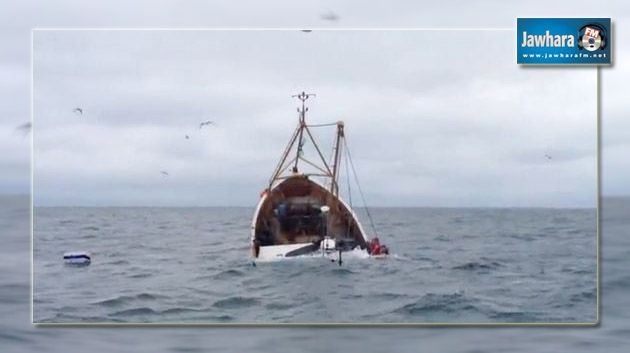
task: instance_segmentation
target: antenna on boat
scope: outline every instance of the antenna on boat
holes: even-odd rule
[[[301,93],[296,95],[292,95],[292,97],[298,98],[302,103],[301,109],[298,107],[299,119],[299,132],[298,145],[295,159],[294,164],[292,170],[295,173],[299,172],[297,167],[299,160],[303,153],[302,148],[304,144],[303,134],[305,127],[306,129],[305,115],[309,108],[305,106],[305,101],[311,97],[317,96],[314,94],[306,94],[304,90]]]
[[[300,122],[304,124],[305,124],[305,114],[307,110],[308,112],[308,107],[305,107],[305,101],[311,97],[315,97],[317,95],[315,94],[310,94],[312,93],[306,94],[304,91],[299,94],[295,95],[292,95],[292,97],[297,98],[302,102],[301,110],[299,107],[298,110],[299,114],[300,112]]]

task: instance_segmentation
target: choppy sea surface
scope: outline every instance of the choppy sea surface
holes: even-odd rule
[[[342,266],[320,257],[294,258],[253,266],[249,254],[249,226],[253,209],[245,208],[36,208],[34,215],[34,249],[33,306],[35,322],[81,323],[85,322],[288,323],[392,323],[559,322],[596,322],[596,209],[517,209],[377,208],[372,210],[380,239],[392,249],[393,255],[386,260],[346,255]],[[61,257],[65,251],[88,250],[92,255],[92,265],[83,267],[65,265]]]
[[[368,352],[398,351],[403,352],[416,352],[420,350],[447,352],[625,352],[630,344],[630,297],[627,293],[630,289],[630,238],[628,234],[630,227],[630,198],[604,198],[602,210],[602,260],[601,264],[602,296],[602,311],[601,324],[595,327],[577,327],[441,328],[318,328],[304,327],[286,328],[84,328],[77,327],[65,328],[35,327],[31,325],[29,272],[30,264],[28,196],[20,197],[0,197],[0,224],[2,231],[2,244],[0,250],[0,344],[3,352],[67,352],[77,347],[89,347],[90,352],[145,352],[264,351],[289,352],[301,351],[326,352],[341,350]]]

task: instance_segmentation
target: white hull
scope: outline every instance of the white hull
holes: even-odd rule
[[[276,245],[268,246],[264,246],[260,247],[259,255],[255,260],[258,262],[268,262],[293,259],[325,258],[330,261],[338,261],[339,254],[338,251],[324,251],[320,249],[315,251],[296,256],[286,256],[291,252],[311,244],[301,244]],[[342,260],[348,258],[369,258],[370,256],[366,250],[357,248],[350,251],[342,252]]]
[[[298,250],[302,248],[308,247],[312,245],[311,243],[299,243],[295,244],[277,245],[265,246],[261,246],[259,252],[258,256],[258,260],[267,261],[284,258],[289,256],[292,251]]]

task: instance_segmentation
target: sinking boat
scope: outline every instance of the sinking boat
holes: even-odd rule
[[[332,124],[307,125],[305,101],[314,95],[303,93],[295,96],[301,101],[301,108],[298,108],[299,122],[259,201],[254,213],[251,225],[251,242],[252,254],[255,260],[270,260],[308,255],[317,256],[332,256],[341,264],[342,253],[359,251],[369,255],[370,243],[358,218],[351,206],[342,200],[339,194],[339,179],[342,154],[347,150],[344,131],[344,124],[341,120]],[[336,126],[336,131],[330,164],[326,160],[311,131],[313,127]],[[315,160],[305,158],[303,148],[307,141],[315,151]]]

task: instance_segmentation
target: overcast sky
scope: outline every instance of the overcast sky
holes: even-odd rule
[[[595,77],[592,69],[522,69],[515,65],[513,32],[346,33],[294,32],[263,34],[256,41],[248,31],[232,41],[211,32],[148,33],[144,32],[37,32],[35,39],[36,98],[35,103],[37,162],[36,201],[46,204],[221,204],[252,205],[268,177],[295,123],[295,104],[288,96],[304,88],[319,94],[311,104],[311,119],[319,121],[345,120],[357,168],[371,204],[402,205],[594,205],[594,101],[590,98]],[[400,2],[366,5],[361,2],[276,3],[281,10],[257,2],[193,3],[188,8],[169,1],[84,3],[64,0],[50,5],[27,2],[14,5],[2,12],[0,83],[1,140],[2,193],[28,192],[29,139],[15,132],[15,127],[29,119],[30,27],[135,26],[186,27],[197,26],[332,27],[514,27],[516,16],[580,17],[591,2],[506,4],[492,1],[465,9],[467,4]],[[626,117],[627,41],[615,41],[615,67],[602,70],[603,191],[608,195],[630,194],[627,151],[630,146],[630,123]],[[628,4],[613,3],[602,5],[588,16],[613,17],[616,38],[627,34]],[[199,118],[217,120],[219,126],[185,141],[181,135],[194,130]],[[340,16],[337,22],[326,22],[319,16],[331,10]],[[78,104],[86,110],[79,122],[71,111]],[[172,174],[166,181],[157,173],[164,169]],[[552,152],[553,162],[542,160],[546,151]]]
[[[289,96],[302,90],[318,94],[310,103],[309,122],[346,121],[349,143],[370,204],[394,206],[595,206],[596,186],[596,73],[594,68],[558,69],[524,69],[514,64],[513,31],[318,31],[309,33],[294,31],[36,31],[33,46],[34,87],[35,205],[253,205],[296,123],[296,101]],[[199,130],[198,123],[205,120],[216,120],[217,126]],[[82,107],[83,114],[72,113],[73,107]]]

